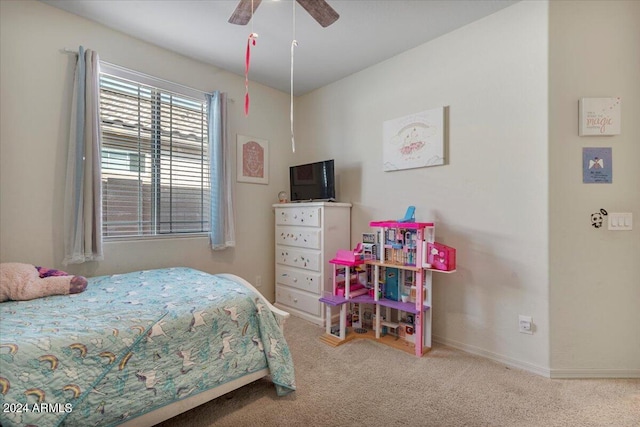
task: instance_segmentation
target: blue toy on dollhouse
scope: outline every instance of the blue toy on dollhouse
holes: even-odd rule
[[[415,223],[415,207],[410,206],[402,220],[370,221],[370,226],[379,230],[375,233],[365,233],[362,240],[367,242],[359,244],[352,250],[339,250],[335,258],[329,261],[333,266],[333,292],[320,298],[326,309],[326,332],[321,339],[332,345],[339,345],[347,339],[348,319],[364,319],[365,305],[374,305],[373,326],[376,341],[393,332],[393,339],[385,343],[400,348],[420,356],[431,347],[431,272],[436,270],[427,261],[427,248],[431,249],[433,245],[442,245],[434,243],[434,223]],[[338,327],[332,325],[331,307],[340,307]],[[372,338],[359,322],[354,329],[367,338]],[[455,258],[455,249],[448,247],[451,252]],[[381,250],[375,250],[378,243]]]

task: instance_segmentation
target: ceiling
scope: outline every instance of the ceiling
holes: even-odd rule
[[[292,0],[263,0],[250,23],[246,27],[227,23],[237,4],[237,0],[40,0],[45,3],[87,18],[137,38],[197,60],[213,65],[244,77],[245,58],[248,36],[252,31],[258,34],[256,45],[251,50],[250,80],[288,93],[290,89],[291,57],[291,43],[294,38],[294,9]],[[301,95],[350,75],[511,5],[519,0],[385,0],[327,0],[341,17],[333,24],[323,29],[300,5],[295,4],[295,39],[297,43],[294,56],[294,95]]]

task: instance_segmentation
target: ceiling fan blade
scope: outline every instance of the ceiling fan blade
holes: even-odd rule
[[[241,25],[245,25],[251,20],[252,16],[252,1],[253,3],[253,13],[257,9],[261,2],[261,0],[240,0],[236,8],[230,18],[228,22],[234,24]]]
[[[295,0],[323,27],[326,27],[332,24],[339,18],[339,14],[324,0]]]

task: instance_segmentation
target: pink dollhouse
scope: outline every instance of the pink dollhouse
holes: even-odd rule
[[[435,227],[433,223],[414,222],[413,211],[408,210],[403,220],[373,221],[369,225],[376,230],[378,246],[377,258],[362,257],[360,244],[355,250],[338,251],[335,258],[329,261],[334,266],[333,285],[333,294],[320,298],[326,309],[326,330],[321,339],[334,347],[355,338],[370,338],[420,356],[431,349],[432,300],[432,275],[434,271],[449,273],[455,272],[455,249],[438,243],[434,241]],[[364,319],[363,309],[368,305],[373,306],[372,332],[360,327],[360,322],[348,333],[348,318]],[[339,327],[333,327],[332,307],[339,307]],[[367,275],[365,270],[373,267],[373,274]]]

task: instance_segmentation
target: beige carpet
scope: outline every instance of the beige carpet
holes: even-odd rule
[[[158,425],[162,427],[193,426],[409,426],[562,426],[597,427],[601,426],[640,427],[640,380],[551,380],[528,372],[515,369],[458,350],[436,345],[426,356],[419,358],[372,341],[358,340],[333,348],[319,341],[323,329],[303,320],[291,318],[285,326],[285,334],[292,352],[296,373],[297,391],[287,397],[277,397],[273,385],[266,380],[260,380]]]

